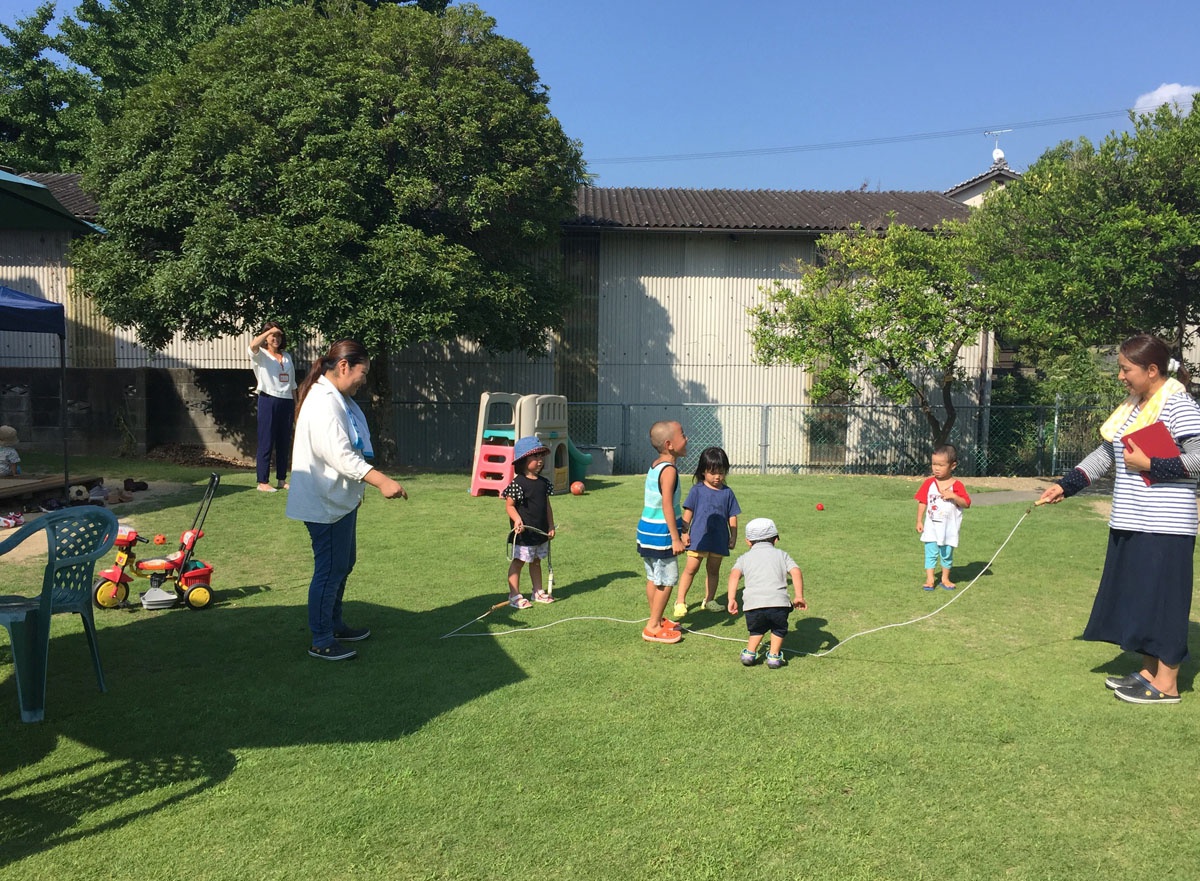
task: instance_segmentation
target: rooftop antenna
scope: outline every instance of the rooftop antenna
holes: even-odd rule
[[[985,136],[994,136],[994,149],[992,153],[993,165],[1002,165],[1006,164],[1004,151],[999,148],[999,137],[1001,134],[1013,131],[1013,129],[1008,129],[984,131]]]

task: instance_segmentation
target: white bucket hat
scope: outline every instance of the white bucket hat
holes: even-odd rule
[[[772,519],[768,518],[756,518],[748,523],[746,529],[746,537],[748,541],[754,542],[772,539],[778,536],[778,531],[776,525]]]

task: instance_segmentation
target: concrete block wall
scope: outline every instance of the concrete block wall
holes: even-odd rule
[[[144,455],[148,450],[163,444],[198,445],[225,456],[253,456],[256,442],[256,401],[251,393],[254,381],[251,370],[209,370],[145,368],[108,369],[72,368],[66,371],[67,437],[70,453],[101,455]],[[21,449],[44,452],[61,451],[60,370],[49,368],[0,368],[0,424],[11,424],[21,437]]]

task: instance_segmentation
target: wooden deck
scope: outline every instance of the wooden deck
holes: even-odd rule
[[[9,499],[37,499],[52,496],[61,492],[64,485],[63,476],[37,477],[0,478],[0,500]],[[102,481],[101,477],[93,475],[72,475],[70,481],[71,485],[82,485],[89,489]]]

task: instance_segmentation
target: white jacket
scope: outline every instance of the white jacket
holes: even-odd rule
[[[361,503],[365,490],[364,477],[373,467],[352,444],[348,410],[344,397],[326,377],[320,376],[310,389],[304,401],[295,427],[292,456],[292,470],[286,508],[287,518],[316,523],[334,523],[352,511]]]

